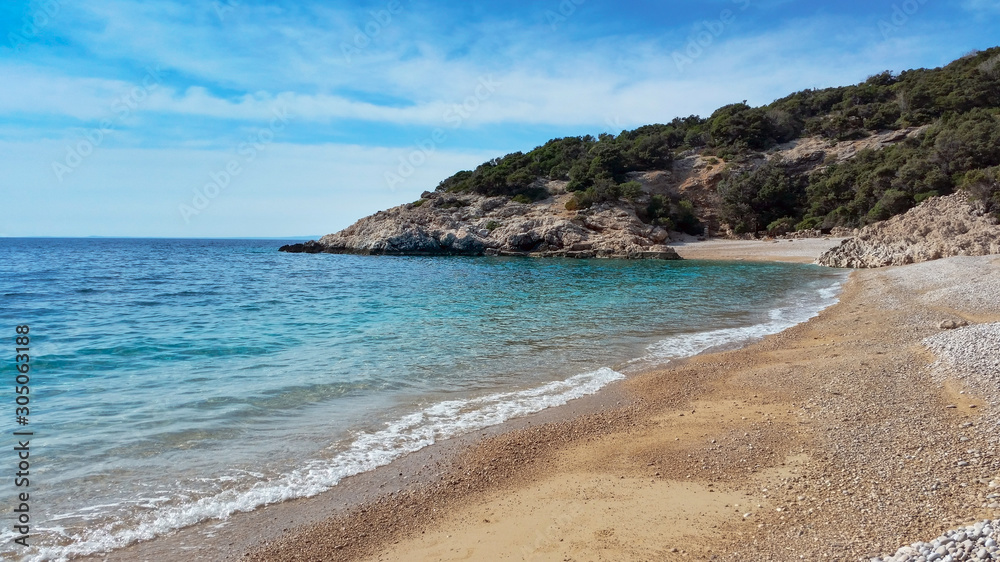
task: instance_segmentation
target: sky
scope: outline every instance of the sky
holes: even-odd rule
[[[0,16],[0,236],[261,237],[318,236],[344,228],[365,215],[414,200],[453,173],[512,152],[527,151],[554,137],[611,133],[694,114],[707,116],[722,105],[741,101],[760,106],[798,90],[853,84],[881,71],[940,66],[974,50],[998,45],[1000,0],[878,0],[826,2],[779,0],[704,0],[699,2],[568,0],[490,2],[391,0],[349,2],[311,1],[40,0],[3,2]]]

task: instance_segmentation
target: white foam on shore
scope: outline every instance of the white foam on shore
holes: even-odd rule
[[[767,321],[748,326],[718,329],[712,331],[677,334],[650,345],[647,349],[648,355],[641,361],[656,363],[693,356],[708,351],[740,344],[745,344],[782,331],[809,320],[818,315],[823,310],[837,303],[846,275],[835,283],[795,294],[788,304],[769,310]]]
[[[138,522],[122,529],[121,525],[108,524],[79,535],[64,536],[74,542],[68,546],[42,546],[25,559],[32,561],[66,560],[71,557],[107,552],[211,519],[224,519],[235,513],[250,511],[259,507],[297,498],[310,497],[330,489],[346,477],[378,468],[405,454],[416,451],[441,440],[496,425],[515,417],[527,415],[594,393],[625,376],[609,368],[602,368],[527,390],[498,393],[466,400],[443,401],[389,423],[383,430],[359,434],[346,450],[329,460],[308,462],[302,467],[272,480],[258,482],[249,489],[231,489],[184,504],[163,507],[140,518]]]
[[[224,520],[234,514],[293,499],[311,497],[331,489],[346,477],[376,469],[402,456],[443,440],[503,423],[507,420],[565,404],[571,400],[595,393],[612,382],[626,378],[623,374],[608,367],[524,390],[498,393],[472,399],[443,401],[390,422],[382,430],[358,434],[345,450],[326,460],[313,460],[286,474],[242,488],[233,488],[194,501],[164,506],[140,516],[135,523],[109,523],[79,534],[57,533],[71,544],[36,548],[25,560],[33,561],[67,560],[73,557],[108,552],[212,519]],[[784,304],[768,311],[766,321],[748,326],[673,335],[649,346],[646,357],[631,361],[647,365],[695,355],[706,351],[753,341],[809,320],[837,301],[846,273],[833,283],[796,292]],[[10,532],[4,531],[0,539],[6,539]]]

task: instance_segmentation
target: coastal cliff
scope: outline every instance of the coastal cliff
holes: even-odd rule
[[[565,210],[566,193],[553,186],[554,193],[542,201],[524,204],[505,197],[489,197],[467,194],[447,194],[428,192],[417,202],[396,207],[362,219],[343,231],[325,236],[318,241],[283,247],[281,251],[392,255],[520,255],[544,257],[651,259],[680,259],[674,250],[663,244],[670,236],[664,228],[643,223],[632,210],[611,204],[603,204],[579,213]]]

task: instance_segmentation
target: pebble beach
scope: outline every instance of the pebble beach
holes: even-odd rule
[[[807,322],[738,350],[700,355],[629,379],[574,407],[506,425],[452,447],[389,467],[352,501],[331,509],[322,496],[301,504],[262,510],[218,532],[229,548],[193,553],[198,560],[361,560],[365,561],[498,560],[592,561],[631,560],[858,560],[866,562],[1000,559],[997,548],[1000,513],[1000,433],[995,410],[1000,402],[1000,377],[995,350],[1000,349],[1000,257],[956,257],[895,268],[854,271],[838,303]],[[157,559],[183,539],[183,535],[114,553],[109,559]],[[803,259],[808,256],[774,255],[775,244],[761,242],[759,259]],[[745,259],[754,259],[753,250],[740,249]]]

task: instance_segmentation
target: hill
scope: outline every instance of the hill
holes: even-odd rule
[[[724,106],[707,118],[692,116],[619,133],[555,139],[526,153],[517,152],[452,175],[417,201],[365,218],[343,231],[306,244],[284,247],[286,251],[402,254],[516,254],[591,257],[670,257],[663,232],[733,236],[781,235],[794,232],[810,235],[863,227],[896,216],[933,197],[965,191],[975,204],[996,215],[1000,204],[1000,47],[970,54],[943,67],[876,74],[857,85],[797,92],[760,108],[741,103]]]

